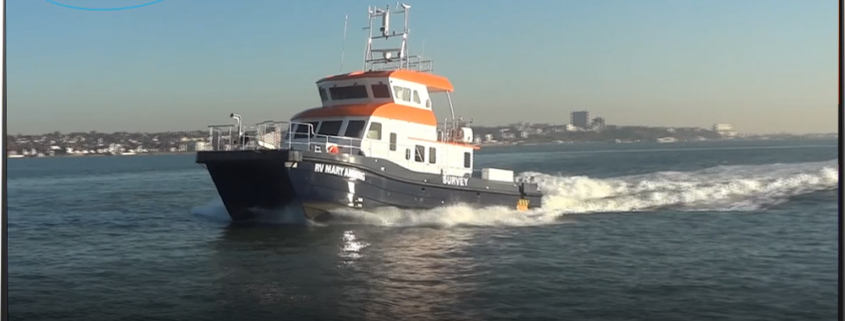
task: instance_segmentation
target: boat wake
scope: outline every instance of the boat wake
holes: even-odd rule
[[[568,214],[639,212],[654,211],[659,209],[681,211],[756,211],[787,202],[791,197],[820,191],[837,189],[838,183],[837,160],[821,162],[782,164],[721,166],[688,172],[658,172],[639,175],[598,179],[584,176],[558,176],[532,172],[523,173],[519,176],[534,176],[544,192],[543,208],[523,212],[507,207],[496,207],[477,209],[463,205],[450,206],[429,210],[411,210],[387,208],[370,213],[351,209],[332,213],[339,217],[338,223],[347,223],[386,226],[525,226],[566,223],[560,218]],[[222,204],[218,203],[197,209],[202,213],[212,214],[222,219],[228,219]]]
[[[819,191],[836,189],[838,185],[837,160],[823,162],[783,164],[721,166],[690,172],[662,172],[606,179],[593,179],[586,177],[562,177],[531,173],[522,174],[538,176],[545,191],[544,208],[559,213],[624,212],[643,211],[668,208],[686,211],[752,211],[759,210],[788,201],[790,197]]]
[[[788,164],[721,166],[690,172],[659,172],[641,175],[598,179],[582,176],[558,176],[532,172],[523,173],[519,176],[534,176],[544,192],[543,208],[524,212],[509,208],[495,208],[473,209],[467,206],[453,206],[430,210],[416,210],[385,209],[372,213],[350,210],[338,214],[352,218],[361,223],[385,226],[406,226],[425,225],[448,226],[464,225],[475,226],[495,226],[499,225],[524,226],[566,223],[559,218],[566,214],[608,213],[617,212],[642,212],[663,209],[682,211],[752,211],[759,210],[788,201],[790,197],[819,191],[836,189],[838,185],[837,161],[833,160],[823,162]]]

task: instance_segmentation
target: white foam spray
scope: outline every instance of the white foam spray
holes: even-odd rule
[[[558,176],[532,172],[523,173],[519,176],[533,176],[540,185],[544,195],[542,208],[523,212],[516,211],[513,207],[490,207],[479,209],[466,205],[456,205],[427,210],[409,210],[394,208],[384,208],[369,212],[347,209],[333,213],[341,218],[337,224],[349,223],[385,226],[528,226],[566,223],[560,218],[566,214],[579,214],[611,212],[639,212],[667,208],[680,211],[752,211],[759,210],[788,201],[790,197],[819,191],[836,189],[838,185],[838,172],[836,160],[821,162],[784,164],[721,166],[690,172],[661,172],[639,175],[598,179],[585,176]],[[195,209],[195,213],[213,218],[228,217],[221,203],[214,203]]]
[[[625,212],[650,210],[669,207],[681,210],[734,211],[753,211],[784,202],[790,197],[825,190],[835,189],[838,185],[838,173],[836,160],[824,162],[785,164],[722,166],[689,172],[663,172],[606,179],[592,179],[588,177],[567,177],[553,176],[537,173],[524,173],[523,176],[534,176],[540,183],[545,195],[543,202],[544,209],[562,213]]]

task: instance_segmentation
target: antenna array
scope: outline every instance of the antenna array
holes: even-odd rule
[[[408,20],[410,5],[397,3],[396,8],[402,8],[392,13],[388,4],[384,9],[376,7],[368,7],[368,14],[369,26],[365,28],[369,33],[366,45],[363,64],[364,64],[363,70],[368,71],[381,71],[403,69],[414,70],[424,72],[433,72],[433,60],[425,59],[420,55],[409,55],[407,42],[409,34]],[[391,14],[403,14],[403,30],[399,33],[394,30],[390,30],[390,22]],[[373,44],[375,39],[387,43],[394,39],[393,47],[379,48],[375,48]],[[381,25],[378,31],[380,32],[374,34],[373,27],[374,22],[377,18],[381,18]],[[397,46],[395,39],[401,37],[401,43]]]

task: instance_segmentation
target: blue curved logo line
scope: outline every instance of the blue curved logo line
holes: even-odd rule
[[[61,6],[67,8],[79,10],[96,11],[114,11],[123,10],[134,9],[147,6],[164,1],[165,0],[160,0],[150,1],[146,3],[141,4],[132,6],[119,7],[109,8],[99,8],[85,7],[73,6],[61,3],[51,0],[44,0],[55,5]]]

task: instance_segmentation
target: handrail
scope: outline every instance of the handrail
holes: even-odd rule
[[[241,130],[244,135],[238,138],[237,125],[209,125],[209,139],[211,150],[218,151],[274,149],[299,149],[322,152],[330,145],[336,146],[340,154],[360,155],[362,151],[365,156],[373,155],[373,150],[377,148],[389,150],[390,144],[389,140],[366,140],[362,138],[320,134],[314,131],[314,125],[306,122],[284,121],[266,121],[252,126],[242,125]],[[395,151],[410,150],[410,157],[404,159],[404,164],[417,164],[421,163],[430,166],[435,166],[442,172],[460,172],[475,171],[471,165],[469,168],[441,163],[437,164],[430,164],[425,158],[422,163],[415,160],[416,144],[402,144],[397,142]],[[439,149],[437,159],[449,159],[449,149]],[[308,127],[307,132],[301,132],[297,130],[298,125],[304,125]],[[428,150],[424,150],[422,154],[427,154]]]
[[[442,123],[438,123],[438,132],[440,139],[445,142],[459,142],[464,143],[463,138],[458,135],[457,131],[465,127],[469,128],[472,122],[473,121],[466,121],[461,118],[455,119],[446,118]]]

